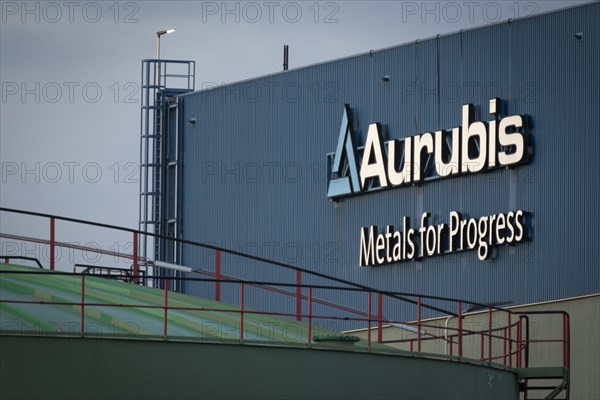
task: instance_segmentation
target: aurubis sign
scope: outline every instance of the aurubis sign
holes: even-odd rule
[[[462,107],[462,125],[451,129],[422,133],[404,138],[384,141],[382,126],[377,122],[369,125],[364,147],[360,148],[355,145],[356,140],[352,126],[350,105],[346,104],[344,108],[337,146],[329,178],[328,197],[333,200],[374,190],[405,186],[423,182],[427,178],[440,178],[477,173],[494,168],[513,166],[527,162],[528,151],[526,137],[523,131],[525,118],[521,115],[511,115],[499,118],[500,99],[489,99],[489,114],[493,117],[488,121],[473,121],[473,105],[465,103]],[[434,161],[432,169],[428,167],[432,157]]]
[[[414,135],[401,139],[383,140],[383,130],[378,122],[369,125],[364,147],[360,148],[355,145],[355,137],[352,126],[350,105],[345,105],[328,188],[328,197],[333,200],[370,191],[422,183],[426,180],[477,173],[495,168],[514,166],[527,162],[530,151],[524,131],[525,119],[522,115],[510,115],[499,118],[500,99],[489,99],[490,121],[474,121],[472,104],[462,105],[461,125],[448,131],[442,130]],[[393,225],[387,225],[381,232],[375,224],[360,229],[359,266],[372,266],[388,264],[463,251],[476,250],[479,260],[485,260],[491,257],[493,248],[505,244],[515,244],[528,240],[528,213],[522,209],[509,212],[487,215],[476,218],[466,218],[458,211],[450,211],[448,224],[430,224],[431,214],[427,212],[422,214],[419,228],[412,228],[409,217],[402,217],[402,230],[396,230]]]

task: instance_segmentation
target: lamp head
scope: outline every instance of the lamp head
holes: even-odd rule
[[[157,37],[159,37],[165,34],[167,34],[175,32],[175,29],[171,28],[162,30],[156,32]]]

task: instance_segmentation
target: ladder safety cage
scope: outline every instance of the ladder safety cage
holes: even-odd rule
[[[175,96],[190,92],[195,90],[195,61],[147,59],[142,61],[141,82],[140,153],[139,219],[139,231],[177,238],[181,238],[180,208],[178,204],[180,200],[182,166],[180,154],[182,152],[179,101]],[[147,235],[141,235],[139,246],[139,253],[142,258],[159,259],[175,263],[182,262],[179,258],[180,252],[175,249],[170,250],[166,248],[166,242],[150,237],[150,243]],[[157,282],[150,282],[154,287]]]

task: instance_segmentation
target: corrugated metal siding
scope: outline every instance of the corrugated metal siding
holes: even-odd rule
[[[600,277],[596,246],[597,238],[600,164],[599,157],[600,31],[600,3],[446,36],[252,80],[185,96],[185,121],[196,117],[196,126],[185,125],[183,229],[185,239],[212,243],[282,261],[380,289],[458,297],[481,302],[504,300],[518,304],[600,292]],[[472,102],[484,121],[488,117],[488,98],[502,97],[506,114],[526,114],[534,147],[534,162],[525,166],[384,191],[352,197],[335,204],[326,198],[326,154],[335,150],[343,104],[348,102],[353,108],[360,143],[364,143],[369,122],[381,121],[388,137],[397,138],[461,125],[461,104]],[[360,226],[401,224],[403,215],[411,216],[413,228],[418,224],[421,211],[430,211],[434,222],[448,222],[448,211],[456,210],[475,217],[518,209],[532,212],[533,241],[513,247],[499,247],[496,258],[480,263],[475,251],[376,268],[358,268]],[[223,273],[257,279],[293,281],[293,272],[227,257],[223,263]],[[196,250],[184,249],[184,264],[214,270],[213,257]],[[333,294],[333,299],[365,309],[366,299],[347,294]],[[256,294],[250,301],[257,306],[272,303],[273,298]],[[185,289],[192,293],[213,294],[205,285],[191,285]],[[585,32],[583,41],[574,41],[574,32]],[[390,75],[390,83],[381,82],[383,75]],[[231,289],[232,301],[238,290]]]

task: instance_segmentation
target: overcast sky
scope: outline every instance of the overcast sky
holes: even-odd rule
[[[40,2],[2,1],[0,32],[0,78],[2,85],[0,120],[0,158],[2,166],[0,201],[1,206],[56,214],[137,228],[138,210],[140,60],[156,56],[156,31],[166,28],[176,28],[176,32],[162,37],[161,58],[196,60],[197,89],[273,73],[282,70],[282,46],[290,45],[290,69],[425,38],[565,7],[588,1],[459,1],[455,2],[367,1],[274,1],[236,2],[184,1],[180,2],[146,1],[119,2],[111,1]],[[47,222],[19,219],[0,212],[0,231],[47,238]],[[85,242],[97,239],[98,233],[63,224],[57,228],[57,240]],[[118,241],[122,251],[130,238],[116,236],[106,240]]]

